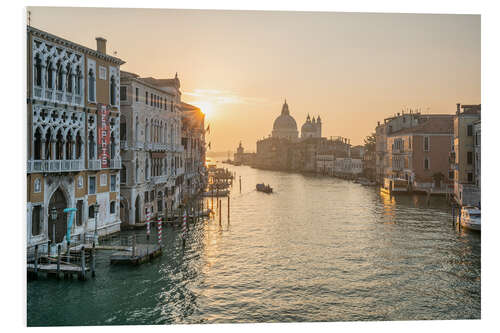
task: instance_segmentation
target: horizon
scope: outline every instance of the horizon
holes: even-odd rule
[[[363,144],[363,139],[374,131],[377,123],[405,108],[422,109],[422,114],[435,113],[454,114],[457,104],[481,104],[481,60],[480,15],[444,14],[390,14],[366,13],[204,10],[104,8],[27,7],[31,12],[31,26],[94,49],[96,36],[107,38],[109,53],[127,62],[121,68],[144,77],[169,78],[179,73],[183,101],[201,108],[206,115],[205,127],[210,123],[211,133],[206,137],[214,152],[234,151],[241,140],[247,152],[255,151],[256,142],[271,133],[274,119],[280,115],[282,102],[286,99],[299,131],[307,115],[322,117],[323,137],[340,136],[350,138],[353,145]]]

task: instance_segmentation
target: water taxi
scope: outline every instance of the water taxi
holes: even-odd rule
[[[257,184],[256,186],[256,190],[262,192],[268,193],[272,193],[273,191],[273,190],[269,185],[265,185],[264,183],[260,184]]]
[[[463,206],[461,212],[461,216],[459,217],[461,226],[472,230],[481,231],[481,211],[479,208],[471,206]]]

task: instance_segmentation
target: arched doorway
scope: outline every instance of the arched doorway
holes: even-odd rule
[[[137,195],[135,203],[135,224],[140,223],[141,208],[140,201],[140,195]]]
[[[67,207],[67,201],[60,187],[53,194],[49,202],[48,211],[49,218],[48,225],[48,229],[49,239],[54,243],[58,243],[62,242],[66,234],[67,228],[67,214],[62,211]],[[53,220],[51,216],[51,211],[54,206],[57,210],[57,219]]]
[[[120,219],[122,224],[127,225],[129,224],[129,217],[128,202],[122,197],[120,197]]]

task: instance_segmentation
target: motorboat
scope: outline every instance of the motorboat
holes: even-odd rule
[[[376,182],[371,180],[365,179],[363,179],[359,181],[360,184],[364,186],[375,186],[376,184]]]
[[[461,214],[459,218],[460,220],[460,225],[465,228],[467,228],[471,230],[481,231],[481,211],[478,207],[468,206],[464,206],[461,210]]]
[[[265,185],[264,183],[260,184],[257,184],[256,186],[256,190],[262,192],[268,193],[272,193],[273,191],[273,190],[269,185]]]

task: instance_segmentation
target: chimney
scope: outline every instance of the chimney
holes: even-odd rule
[[[105,39],[101,37],[96,37],[97,47],[97,51],[101,53],[106,54],[106,39]]]
[[[458,103],[456,104],[457,108],[456,113],[458,115],[460,112],[460,103]]]

